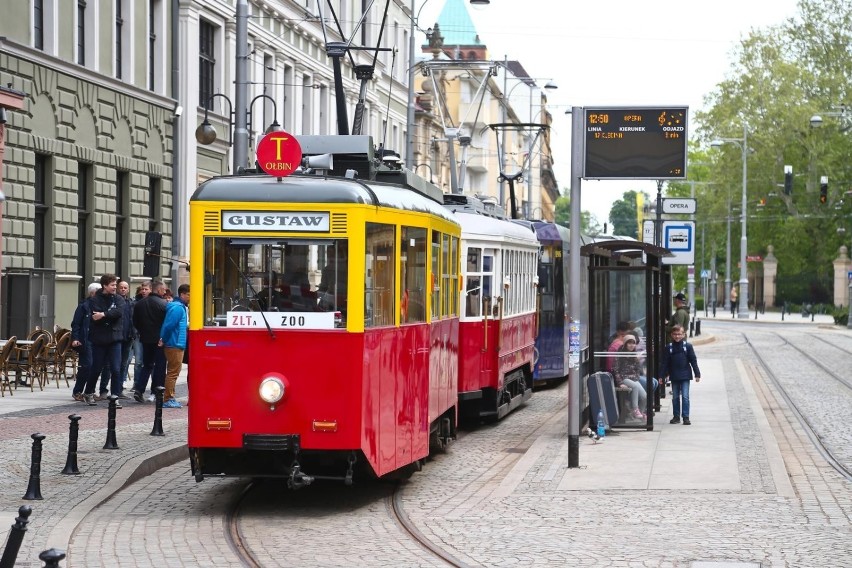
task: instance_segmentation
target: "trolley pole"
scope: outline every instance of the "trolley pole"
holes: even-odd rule
[[[571,107],[572,117],[571,142],[572,153],[571,162],[569,267],[569,325],[580,327],[589,323],[581,321],[581,284],[580,273],[581,269],[580,250],[581,212],[581,182],[583,174],[584,138],[584,113],[582,107]],[[568,468],[579,468],[580,401],[580,382],[581,378],[580,355],[575,346],[575,351],[570,353],[568,421]]]

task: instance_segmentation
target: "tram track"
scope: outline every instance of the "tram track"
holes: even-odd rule
[[[253,555],[241,532],[239,523],[240,515],[244,504],[248,496],[255,487],[255,481],[251,481],[246,485],[232,505],[226,512],[225,519],[225,538],[229,546],[243,565],[252,568],[263,568],[263,564]]]
[[[773,370],[771,366],[763,356],[761,351],[747,335],[743,334],[745,342],[764,371],[767,377],[798,421],[816,449],[829,465],[844,477],[847,481],[852,481],[852,469],[843,462],[834,452],[819,429],[796,402],[794,397]],[[790,347],[810,361],[814,363],[828,375],[847,388],[852,388],[847,380],[828,368],[808,353],[789,341],[779,333],[769,332],[781,340],[783,344]]]

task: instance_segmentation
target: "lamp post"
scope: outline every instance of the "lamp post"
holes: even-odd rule
[[[822,113],[824,116],[837,118],[841,124],[840,132],[848,132],[852,127],[852,113],[846,104],[841,104],[834,110]],[[848,315],[847,328],[852,330],[852,278],[848,278],[848,293],[847,297]],[[820,128],[823,124],[823,117],[820,115],[813,115],[810,120],[810,126],[813,128]],[[849,250],[850,257],[852,255],[852,246]]]
[[[747,258],[747,179],[748,125],[743,123],[743,138],[724,138],[712,142],[711,147],[719,147],[724,143],[732,143],[740,147],[742,154],[742,193],[741,216],[741,240],[739,293],[738,302],[739,306],[737,316],[740,320],[749,318],[748,303],[748,281]]]
[[[247,164],[247,141],[245,147],[238,143],[234,145],[234,139],[240,140],[239,129],[241,124],[246,133],[246,142],[248,133],[252,128],[252,107],[257,100],[264,98],[269,100],[273,107],[273,122],[264,130],[266,134],[282,130],[277,120],[277,106],[274,99],[270,95],[263,94],[255,96],[247,106],[244,113],[240,113],[234,110],[230,99],[224,94],[218,93],[210,96],[205,105],[205,113],[203,122],[198,126],[195,132],[196,139],[200,144],[209,145],[217,139],[217,132],[215,128],[209,121],[209,110],[210,102],[217,97],[221,97],[227,102],[229,122],[229,144],[234,146],[234,174],[238,173]],[[235,129],[233,135],[230,127]],[[241,116],[243,121],[238,121]]]
[[[420,14],[429,0],[424,0],[415,14],[416,0],[411,0],[410,5],[409,57],[408,68],[407,125],[405,140],[406,150],[406,156],[405,163],[410,170],[414,167],[414,140],[413,131],[415,127],[415,98],[414,83],[416,75],[415,60],[415,51],[416,47],[415,34],[418,28],[418,22]],[[468,0],[471,5],[486,5],[490,4],[490,0]]]

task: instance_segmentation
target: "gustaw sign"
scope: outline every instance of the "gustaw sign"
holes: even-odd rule
[[[227,231],[283,231],[306,232],[328,232],[330,214],[326,212],[308,212],[288,211],[276,212],[272,211],[260,213],[256,211],[222,211],[222,230]]]

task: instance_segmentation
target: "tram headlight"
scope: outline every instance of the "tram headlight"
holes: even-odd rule
[[[262,380],[259,389],[259,393],[262,400],[269,404],[274,404],[281,400],[285,393],[285,387],[283,381],[276,377],[267,377]]]

